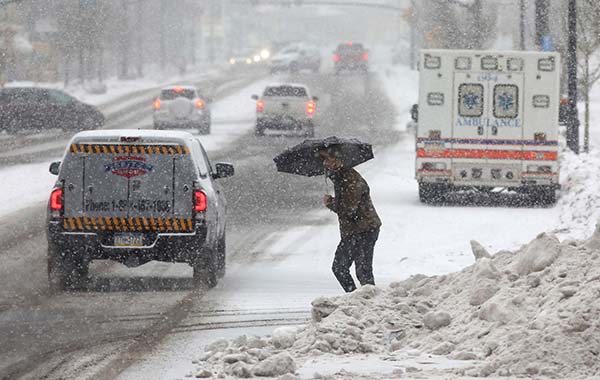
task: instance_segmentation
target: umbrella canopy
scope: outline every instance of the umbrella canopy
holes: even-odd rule
[[[356,139],[349,139],[332,136],[324,139],[308,139],[301,143],[293,147],[289,148],[274,158],[275,163],[278,171],[288,173],[301,175],[310,177],[325,174],[325,169],[322,158],[319,155],[319,151],[329,148],[335,148],[338,157],[343,163],[343,167],[354,167],[373,158],[372,146],[368,143],[364,143]]]

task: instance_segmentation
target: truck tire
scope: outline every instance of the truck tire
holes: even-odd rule
[[[265,123],[260,121],[261,120],[257,120],[255,128],[255,136],[264,136],[264,132],[266,128]]]
[[[219,241],[217,249],[217,258],[216,262],[217,276],[219,278],[224,278],[226,271],[226,238],[225,233]]]
[[[307,124],[306,129],[305,136],[309,138],[313,138],[315,135],[315,131],[314,124],[311,122]]]
[[[445,185],[425,183],[419,183],[419,198],[422,203],[431,204],[435,204],[441,202],[445,194],[448,190]]]
[[[205,135],[209,135],[211,132],[211,125],[210,121],[208,122],[199,124],[198,129],[200,134]]]
[[[215,287],[217,284],[218,280],[215,256],[211,250],[207,249],[203,249],[201,255],[192,263],[193,273],[193,279],[194,287],[201,287],[209,289]]]
[[[65,267],[63,259],[55,246],[49,244],[48,248],[47,257],[47,266],[48,280],[49,286],[51,293],[57,293],[62,292],[66,288],[67,282],[68,273]]]
[[[76,251],[63,255],[63,252],[53,245],[49,245],[48,250],[48,277],[50,290],[54,293],[63,291],[68,288],[75,289],[83,288],[88,278],[89,268],[89,261],[85,256],[80,254]]]

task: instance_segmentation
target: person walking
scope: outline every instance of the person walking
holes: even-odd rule
[[[375,285],[373,270],[373,263],[374,247],[378,238],[381,222],[371,200],[369,186],[363,177],[353,168],[344,166],[343,162],[338,156],[339,152],[333,147],[320,150],[319,154],[334,186],[334,198],[330,195],[325,195],[323,200],[326,207],[338,215],[341,239],[336,250],[332,267],[332,271],[342,287],[347,293],[356,290],[356,285],[350,273],[350,267],[354,263],[357,278],[361,285],[371,284]]]

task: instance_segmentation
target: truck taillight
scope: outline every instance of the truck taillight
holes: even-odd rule
[[[204,101],[200,100],[197,100],[196,103],[196,108],[199,109],[203,109],[205,104]]]
[[[207,197],[204,191],[200,190],[196,190],[194,193],[194,211],[197,212],[202,212],[206,211],[207,207]]]
[[[154,105],[154,109],[156,110],[160,109],[161,105],[161,103],[159,99],[155,99],[153,105]]]
[[[367,53],[363,53],[362,55],[362,59],[366,61],[369,59],[369,54]]]
[[[263,112],[264,110],[264,101],[260,100],[258,100],[256,104],[256,112]]]
[[[53,211],[59,212],[63,211],[64,206],[63,189],[61,188],[57,188],[52,191],[50,199],[50,210]]]
[[[309,101],[306,106],[306,111],[308,115],[312,115],[314,114],[316,109],[316,105],[315,102],[311,101]]]
[[[335,54],[333,58],[334,62],[336,62],[336,63],[340,61],[340,56],[337,54]]]

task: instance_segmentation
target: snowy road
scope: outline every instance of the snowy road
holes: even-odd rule
[[[228,248],[228,274],[218,287],[208,292],[191,290],[191,270],[188,266],[152,263],[133,270],[111,263],[94,263],[88,290],[48,297],[45,282],[45,243],[43,233],[44,207],[37,205],[0,220],[0,232],[5,236],[19,225],[26,233],[8,243],[1,251],[5,261],[0,278],[0,336],[1,378],[86,378],[95,374],[96,379],[113,378],[124,369],[121,379],[180,378],[193,369],[192,359],[198,356],[203,345],[220,336],[269,333],[274,325],[303,323],[310,315],[310,301],[319,295],[339,294],[340,290],[329,270],[338,235],[334,216],[320,207],[326,185],[322,179],[312,179],[276,173],[271,158],[286,147],[301,141],[302,137],[268,135],[262,138],[253,137],[251,104],[247,103],[251,88],[247,87],[215,105],[215,133],[204,141],[214,160],[232,161],[236,167],[236,176],[224,182],[229,203]],[[555,225],[557,211],[550,209],[487,207],[428,207],[418,203],[413,175],[414,140],[397,125],[394,113],[407,111],[410,104],[395,105],[390,98],[402,91],[402,80],[383,74],[366,79],[352,76],[300,75],[290,79],[307,83],[321,100],[319,107],[321,117],[316,129],[317,136],[350,135],[373,143],[377,159],[360,168],[371,184],[375,204],[382,215],[384,226],[378,245],[375,264],[379,283],[384,284],[417,272],[438,273],[459,269],[472,261],[468,246],[469,239],[476,238],[493,251],[525,243],[538,233]],[[405,102],[414,97],[414,90],[405,90]],[[395,92],[388,82],[400,81],[400,88]],[[139,118],[140,126],[148,120]]]

